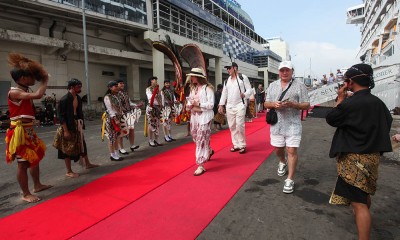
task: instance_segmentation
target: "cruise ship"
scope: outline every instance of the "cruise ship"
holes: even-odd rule
[[[362,4],[348,8],[347,11],[347,24],[354,24],[358,27],[360,27],[361,37],[360,49],[358,55],[361,61],[372,65],[374,72],[374,78],[376,85],[372,92],[386,103],[387,107],[392,110],[396,107],[400,107],[400,42],[399,29],[400,25],[399,18],[399,0],[364,0]]]

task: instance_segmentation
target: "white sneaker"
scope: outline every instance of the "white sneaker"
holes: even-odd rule
[[[119,153],[124,154],[125,155],[129,153],[124,149],[122,147],[120,150],[119,148]]]
[[[277,173],[278,176],[284,176],[286,174],[287,168],[287,164],[285,163],[279,162]]]
[[[285,182],[283,189],[284,194],[285,193],[289,193],[288,194],[293,192],[294,190],[294,181],[290,179],[286,179]]]
[[[121,158],[121,157],[118,153],[118,151],[115,151],[114,153],[114,157],[117,158]]]

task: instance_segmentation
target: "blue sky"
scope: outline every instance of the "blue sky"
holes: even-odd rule
[[[332,70],[335,74],[337,68],[346,68],[361,61],[356,56],[358,52],[361,35],[360,30],[361,25],[354,25],[346,24],[346,12],[347,8],[363,3],[362,0],[329,0],[325,1],[309,0],[291,0],[287,1],[283,0],[278,1],[274,0],[237,0],[241,5],[242,9],[249,14],[253,21],[256,33],[265,38],[280,37],[288,43],[293,62],[295,66],[295,72],[296,76],[310,75],[320,78],[324,74],[328,74]]]

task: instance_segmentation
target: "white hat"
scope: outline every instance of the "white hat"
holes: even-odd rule
[[[188,76],[195,76],[203,78],[207,78],[206,77],[202,68],[192,68],[190,72],[191,73],[185,74]]]
[[[291,61],[284,61],[280,63],[279,66],[278,70],[279,70],[283,68],[287,68],[292,69],[294,68],[293,65]]]

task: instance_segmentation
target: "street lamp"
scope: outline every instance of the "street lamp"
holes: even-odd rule
[[[87,39],[86,27],[85,10],[85,0],[82,0],[82,14],[83,28],[83,32],[84,50],[84,57],[85,73],[85,77],[87,89],[87,102],[89,108],[91,103],[90,92],[90,86],[88,74],[88,58]]]

